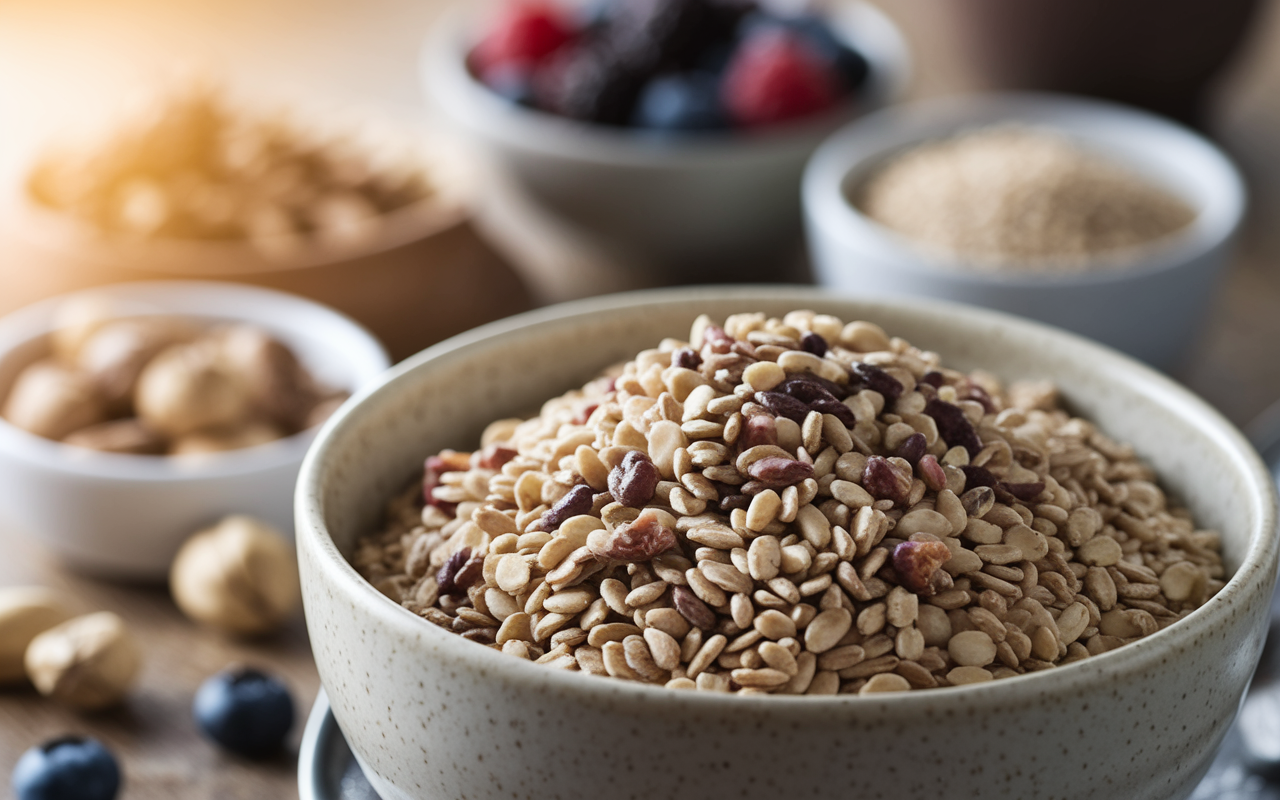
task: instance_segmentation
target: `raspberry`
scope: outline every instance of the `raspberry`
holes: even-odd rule
[[[840,95],[838,78],[802,37],[785,30],[769,29],[753,34],[742,43],[727,67],[722,90],[725,106],[735,121],[744,126],[758,126],[804,117],[831,107]]]
[[[574,37],[574,30],[571,24],[553,5],[533,2],[512,4],[502,11],[483,39],[476,45],[471,54],[471,65],[474,72],[483,79],[489,71],[501,66],[514,65],[528,69],[559,49]]]

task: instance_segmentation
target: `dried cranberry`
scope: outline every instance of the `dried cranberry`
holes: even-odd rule
[[[1021,483],[1002,482],[998,483],[998,488],[1003,490],[1018,500],[1025,502],[1031,501],[1038,497],[1045,489],[1045,483],[1041,481]]]
[[[711,345],[712,351],[719,354],[727,354],[736,340],[725,332],[723,328],[715,325],[707,325],[703,331],[703,340],[705,345]]]
[[[672,599],[677,611],[692,625],[705,631],[713,628],[716,623],[716,615],[693,591],[686,587],[677,585],[672,588]]]
[[[738,445],[741,450],[746,450],[759,445],[778,445],[778,437],[774,418],[766,415],[759,415],[745,418],[738,440]]]
[[[852,429],[856,424],[856,417],[850,408],[838,400],[822,398],[809,403],[811,409],[823,414],[831,414],[847,427]]]
[[[813,332],[805,332],[800,340],[801,349],[821,358],[828,352],[828,342],[820,335]]]
[[[926,454],[917,463],[916,468],[927,487],[932,491],[939,492],[946,488],[947,483],[946,474],[942,466],[932,454]]]
[[[770,392],[756,392],[754,396],[755,400],[775,415],[789,418],[798,423],[802,423],[810,410],[807,404],[784,393],[768,391]]]
[[[897,400],[902,394],[905,387],[898,381],[881,368],[864,362],[855,362],[852,368],[852,383],[856,386],[856,390],[869,389],[877,392],[889,400]]]
[[[486,469],[497,470],[517,456],[517,450],[496,444],[490,444],[483,449],[478,461],[478,466]]]
[[[941,372],[935,370],[931,370],[921,377],[919,383],[925,384],[935,388],[939,388],[943,386],[945,382],[945,378]]]
[[[965,486],[966,490],[980,487],[995,487],[999,482],[997,477],[984,467],[971,465],[966,465],[961,467],[962,472],[965,474],[966,480]]]
[[[440,485],[442,475],[448,472],[465,471],[470,468],[470,458],[468,454],[445,449],[440,454],[426,458],[424,466],[423,491],[423,498],[426,503],[435,507],[447,514],[453,514],[456,510],[456,504],[438,500],[433,495],[433,490]]]
[[[849,388],[811,373],[797,373],[790,376],[776,389],[803,401],[808,402],[820,395],[814,395],[809,387],[815,386],[824,390],[835,399],[840,400],[849,395]]]
[[[662,524],[656,513],[651,510],[645,510],[633,521],[619,524],[609,536],[600,550],[596,551],[593,544],[593,553],[602,558],[628,562],[645,562],[674,547],[677,541],[674,531]]]
[[[678,367],[695,370],[701,365],[702,360],[699,354],[691,348],[681,348],[673,352],[672,357],[672,365]]]
[[[880,499],[888,499],[897,504],[906,503],[910,493],[912,476],[902,474],[887,458],[880,456],[870,456],[867,461],[862,478],[862,486],[873,496]]]
[[[577,411],[571,421],[574,424],[581,425],[586,424],[590,417],[599,407],[600,403],[588,403],[581,406]]]
[[[747,472],[750,477],[770,488],[778,488],[792,485],[813,477],[814,473],[812,465],[801,461],[777,456],[769,456],[755,461],[748,466]]]
[[[917,432],[909,436],[900,443],[895,453],[896,456],[904,459],[914,467],[925,454],[927,447],[927,438],[921,433]]]
[[[462,593],[466,589],[458,587],[456,580],[457,575],[470,558],[472,550],[468,547],[464,547],[451,555],[437,573],[436,578],[440,594],[445,595],[454,595]]]
[[[981,442],[973,426],[959,406],[935,398],[926,402],[924,413],[933,418],[943,439],[949,447],[960,446],[964,447],[972,458],[981,450]]]
[[[751,496],[741,493],[723,495],[719,502],[719,507],[722,512],[730,512],[736,509],[746,510],[750,506]]]
[[[617,502],[625,506],[636,508],[642,508],[653,496],[661,476],[658,470],[646,454],[636,451],[631,451],[626,454],[620,464],[611,471],[608,477],[608,485],[610,493]]]
[[[543,513],[539,520],[539,527],[545,531],[555,531],[569,518],[589,513],[593,507],[594,495],[590,487],[585,485],[578,485],[571,489],[547,511]]]
[[[986,413],[991,414],[997,411],[995,404],[989,394],[979,385],[968,380],[965,385],[958,393],[958,398],[962,400],[969,400],[979,402],[983,407]]]
[[[940,541],[905,541],[895,547],[892,556],[892,564],[898,578],[904,587],[913,592],[931,597],[935,590],[933,579],[935,572],[951,558],[950,549]]]

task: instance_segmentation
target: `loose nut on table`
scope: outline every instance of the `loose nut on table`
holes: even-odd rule
[[[109,707],[123,699],[139,671],[141,660],[138,648],[121,618],[110,612],[99,612],[69,620],[36,636],[27,648],[24,661],[28,676],[40,693],[78,709],[93,710]]]
[[[177,605],[189,618],[228,633],[240,635],[262,634],[273,630],[294,613],[300,602],[299,582],[294,552],[281,533],[249,516],[230,516],[212,527],[196,534],[184,545],[176,557],[170,572],[170,588]]]
[[[67,620],[72,616],[54,591],[39,587],[8,587],[0,590],[0,685],[24,680],[26,676],[23,660],[26,649],[34,638],[45,631]]]

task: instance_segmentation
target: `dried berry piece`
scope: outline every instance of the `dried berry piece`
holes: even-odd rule
[[[801,424],[811,409],[807,404],[782,392],[769,392],[756,392],[754,396],[755,400],[775,415],[789,418]]]
[[[586,424],[590,417],[599,407],[600,403],[587,403],[580,407],[572,419],[573,424],[579,425]]]
[[[707,325],[703,331],[703,340],[705,345],[710,345],[713,352],[720,354],[728,354],[736,340],[725,332],[723,328],[715,325]]]
[[[823,395],[813,393],[812,387],[816,386],[823,390],[834,399],[839,400],[848,396],[849,392],[848,388],[816,375],[809,373],[797,373],[789,377],[781,384],[776,389],[807,403]]]
[[[809,403],[810,408],[823,414],[830,414],[834,416],[848,428],[853,428],[856,423],[856,417],[850,408],[838,400],[822,398]]]
[[[710,630],[716,625],[716,615],[693,591],[686,587],[677,585],[672,587],[672,597],[676,610],[692,625],[703,630]]]
[[[672,365],[683,368],[695,370],[701,365],[702,360],[699,354],[691,348],[681,348],[673,352],[672,357]]]
[[[862,478],[862,487],[878,499],[889,499],[898,504],[906,503],[910,493],[912,476],[901,471],[884,456],[870,456],[867,461]]]
[[[958,387],[957,397],[961,400],[969,400],[978,402],[983,406],[986,413],[997,413],[996,405],[986,390],[977,384],[967,380],[962,386]]]
[[[813,354],[819,357],[824,357],[828,350],[828,344],[822,336],[816,333],[810,332],[806,332],[802,336],[800,344],[802,350]]]
[[[511,448],[496,444],[490,444],[484,448],[479,457],[477,465],[482,468],[494,470],[498,470],[518,455],[517,451]]]
[[[744,493],[724,494],[719,501],[719,507],[721,511],[727,513],[737,509],[746,510],[749,506],[751,501],[751,497]]]
[[[852,381],[856,391],[864,389],[870,389],[879,393],[889,400],[896,400],[901,396],[904,390],[904,386],[880,367],[863,362],[855,362],[852,367]]]
[[[454,577],[455,588],[460,592],[465,592],[483,579],[483,569],[485,558],[483,554],[476,553],[469,558],[456,573]]]
[[[966,478],[966,489],[972,489],[976,487],[995,487],[999,482],[998,478],[988,470],[983,467],[970,465],[960,467]]]
[[[657,512],[647,508],[632,522],[619,524],[606,539],[599,550],[593,548],[592,552],[599,557],[628,562],[643,562],[648,561],[676,545],[675,533],[661,521]]]
[[[778,488],[792,485],[814,476],[813,465],[801,461],[777,456],[769,456],[758,460],[750,464],[747,469],[748,475],[756,482],[763,484],[765,488]]]
[[[618,503],[634,508],[641,508],[652,498],[661,476],[657,468],[646,454],[636,451],[631,451],[626,454],[621,463],[610,472],[608,479],[609,492]]]
[[[920,595],[931,596],[935,593],[934,575],[951,557],[949,548],[940,541],[905,541],[896,546],[892,556],[892,563],[899,579],[904,587]]]
[[[471,555],[471,548],[464,547],[451,555],[437,573],[437,584],[441,595],[453,595],[460,594],[466,590],[457,585],[456,577],[468,561]]]
[[[927,439],[923,434],[918,432],[909,436],[900,443],[895,453],[896,456],[904,459],[914,467],[925,454],[927,447]]]
[[[543,513],[538,522],[538,529],[545,531],[555,531],[569,518],[589,513],[593,507],[594,494],[588,485],[579,485],[572,488],[547,511]]]
[[[998,483],[998,488],[1002,489],[1017,499],[1024,502],[1028,502],[1033,500],[1043,492],[1045,488],[1045,483],[1041,481],[1020,483],[1003,482]]]
[[[925,403],[924,413],[934,419],[940,434],[949,447],[963,446],[972,458],[981,450],[981,442],[973,426],[959,406],[934,398]]]
[[[470,469],[470,454],[449,450],[443,450],[440,454],[427,458],[424,465],[423,496],[424,502],[438,508],[447,514],[452,515],[456,509],[456,504],[437,500],[433,496],[432,492],[440,483],[441,476],[447,472],[462,471]]]
[[[778,441],[775,418],[765,415],[758,415],[745,419],[738,441],[738,445],[741,450],[746,450],[759,445],[777,445]]]
[[[916,466],[919,475],[929,489],[938,493],[946,488],[946,474],[936,457],[931,454],[927,454],[920,459]]]
[[[935,370],[931,370],[921,377],[919,383],[928,385],[938,389],[945,384],[945,378],[942,373]]]

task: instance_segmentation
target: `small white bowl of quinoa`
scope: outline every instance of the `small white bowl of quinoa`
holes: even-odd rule
[[[1246,202],[1242,178],[1226,155],[1197,133],[1154,115],[1113,103],[1050,94],[996,93],[925,101],[882,111],[847,126],[824,144],[807,167],[804,188],[807,234],[819,283],[871,295],[933,297],[969,303],[1021,315],[1087,336],[1166,370],[1177,366],[1195,339],[1228,263]]]
[[[1138,363],[1071,335],[988,311],[928,301],[851,300],[810,288],[677,289],[613,296],[543,310],[478,329],[418,354],[337,414],[306,458],[297,493],[299,559],[312,644],[337,720],[381,797],[598,796],[630,790],[671,798],[807,796],[985,796],[998,787],[1012,796],[1183,797],[1203,773],[1231,722],[1260,652],[1277,560],[1274,487],[1240,433],[1189,392]]]

